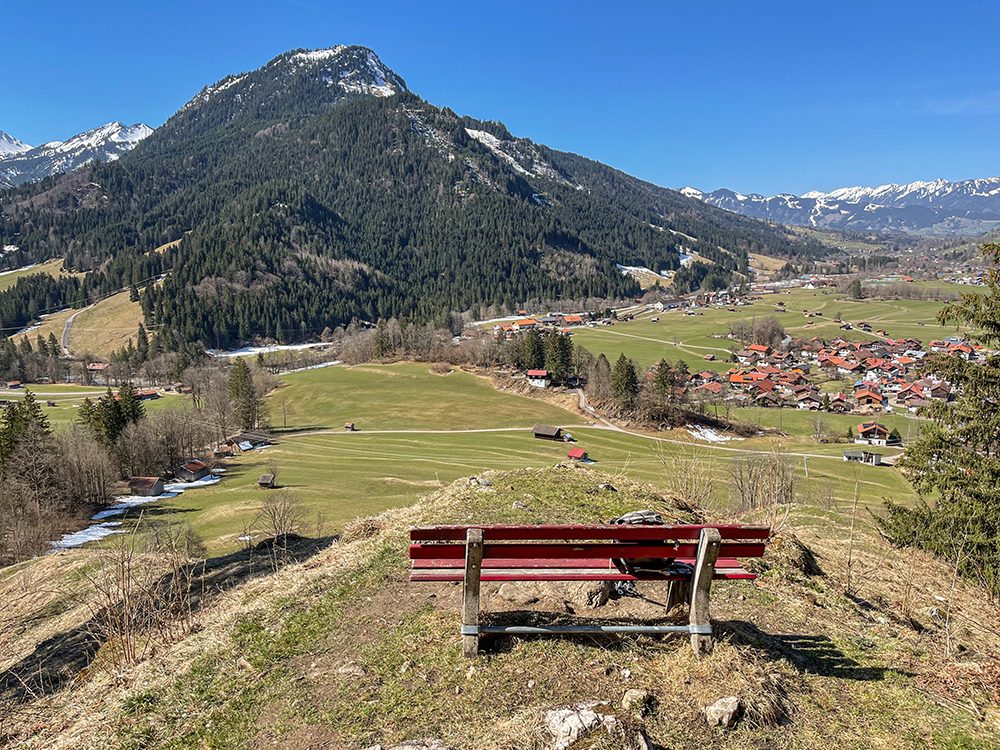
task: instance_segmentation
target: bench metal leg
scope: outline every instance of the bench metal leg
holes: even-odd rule
[[[692,584],[690,612],[690,626],[709,627],[709,635],[692,632],[691,641],[696,657],[710,653],[714,645],[714,640],[710,630],[711,623],[709,609],[710,589],[721,544],[721,534],[717,528],[703,528],[700,533],[697,559]]]
[[[462,615],[462,630],[463,658],[474,658],[478,655],[479,633],[480,589],[483,551],[483,529],[469,529],[467,533]]]

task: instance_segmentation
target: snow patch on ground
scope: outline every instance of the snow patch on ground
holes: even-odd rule
[[[29,270],[38,264],[30,264],[28,265],[17,269],[0,272],[0,276],[3,276],[24,271]],[[4,246],[4,251],[8,253],[8,248],[12,248],[15,250],[18,248],[15,246]]]
[[[334,361],[331,361],[305,367],[297,368],[281,372],[283,374],[288,374],[305,371],[324,368],[342,364],[342,360],[338,360]]]
[[[280,351],[295,351],[329,346],[328,343],[321,342],[317,343],[313,343],[290,345],[274,345],[251,347],[244,347],[240,349],[228,352],[223,352],[211,350],[207,350],[206,353],[217,358],[229,358],[247,356],[254,356],[259,353],[268,353]]]
[[[60,540],[52,542],[50,552],[61,551],[81,546],[86,543],[99,540],[114,534],[124,533],[121,521],[105,521],[105,519],[124,514],[131,508],[161,500],[175,497],[187,490],[214,485],[220,482],[225,469],[215,469],[212,473],[201,479],[194,482],[172,482],[164,485],[164,493],[157,496],[129,496],[120,498],[116,504],[97,513],[90,520],[98,522],[82,530],[64,535]]]
[[[697,439],[715,443],[734,441],[742,441],[744,438],[723,435],[714,429],[704,426],[694,426],[688,425],[686,428],[689,434],[693,437]]]
[[[532,173],[527,170],[518,163],[516,159],[504,150],[499,139],[490,133],[483,131],[466,128],[467,134],[487,147],[499,158],[510,166],[516,172],[525,176],[532,176]]]

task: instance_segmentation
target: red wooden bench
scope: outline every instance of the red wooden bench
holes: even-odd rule
[[[696,654],[708,653],[714,645],[709,614],[709,594],[712,579],[736,580],[756,578],[739,564],[737,558],[762,557],[769,528],[731,525],[542,525],[422,526],[411,528],[409,557],[412,561],[410,581],[464,582],[462,620],[463,656],[475,657],[481,635],[568,633],[689,633]],[[689,585],[690,597],[689,625],[660,626],[606,625],[554,627],[500,626],[483,627],[479,623],[480,581],[636,581],[640,580],[672,582],[671,603],[676,590]],[[668,570],[637,574],[623,573],[612,563],[612,559],[674,559],[674,564]]]

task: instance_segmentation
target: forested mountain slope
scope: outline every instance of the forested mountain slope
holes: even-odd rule
[[[331,50],[286,52],[255,72],[229,77],[207,88],[121,160],[10,192],[1,203],[0,240],[20,248],[3,260],[9,267],[62,255],[68,269],[92,272],[81,279],[22,283],[0,297],[0,317],[9,329],[52,307],[76,305],[125,286],[146,287],[142,300],[148,323],[174,334],[168,338],[224,346],[259,336],[290,340],[317,335],[325,327],[395,315],[421,319],[488,306],[514,306],[530,298],[624,297],[639,293],[635,282],[617,272],[616,263],[678,269],[680,248],[695,249],[710,262],[684,271],[687,284],[724,283],[732,270],[746,270],[748,251],[785,255],[817,251],[778,227],[738,216],[641,181],[593,161],[513,138],[502,124],[464,118],[419,99],[370,49],[340,46]],[[159,253],[150,252],[179,238],[181,242]],[[160,286],[150,282],[167,273]]]

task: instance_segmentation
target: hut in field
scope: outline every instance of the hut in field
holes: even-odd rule
[[[265,474],[260,476],[258,480],[258,485],[259,489],[273,489],[275,486],[275,479],[274,475],[269,474]]]
[[[535,438],[557,441],[564,440],[561,428],[546,426],[536,425],[532,428],[532,432]]]
[[[164,485],[162,480],[158,477],[133,477],[129,483],[129,488],[130,494],[135,496],[150,497],[157,496],[164,493]]]
[[[198,459],[192,459],[179,468],[176,473],[178,479],[184,482],[194,482],[203,478],[209,474],[209,467],[205,462]]]
[[[577,461],[586,461],[590,459],[586,451],[582,448],[574,448],[568,452],[567,456],[572,460]]]

